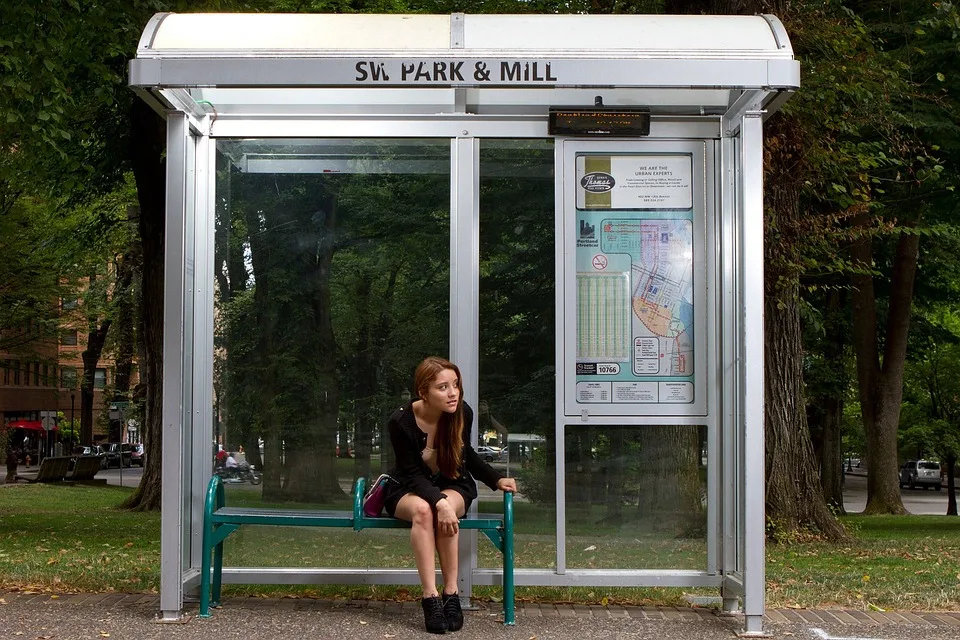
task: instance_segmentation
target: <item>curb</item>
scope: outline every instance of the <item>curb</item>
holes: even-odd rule
[[[910,626],[953,628],[960,631],[960,612],[894,611],[872,611],[832,609],[806,609],[780,608],[767,610],[764,617],[770,623],[828,624],[858,626]],[[517,602],[516,617],[535,618],[625,618],[666,621],[681,623],[726,616],[714,608],[697,607],[645,606],[607,606]],[[251,596],[225,598],[222,607],[262,611],[316,611],[349,609],[364,610],[382,610],[398,613],[407,609],[419,609],[419,603],[414,601],[336,600],[308,598],[264,598]],[[11,605],[32,603],[59,606],[96,605],[99,609],[130,608],[159,610],[159,594],[92,593],[66,594],[0,591],[0,604]],[[501,612],[500,603],[474,602],[477,609],[491,616]],[[196,608],[196,602],[189,601],[185,603],[185,610],[191,611]]]

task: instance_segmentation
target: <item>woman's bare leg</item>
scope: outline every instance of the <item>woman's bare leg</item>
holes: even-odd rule
[[[445,593],[450,594],[458,593],[458,548],[459,534],[447,535],[436,531],[436,548],[439,555]],[[466,511],[463,499],[460,493],[453,489],[447,489],[443,491],[447,500],[454,509],[458,517],[462,517]]]
[[[412,523],[410,538],[423,591],[423,597],[427,598],[439,595],[436,585],[436,577],[435,554],[436,550],[434,522],[434,514],[431,506],[425,500],[411,493],[401,498],[397,505],[395,512],[395,517]]]

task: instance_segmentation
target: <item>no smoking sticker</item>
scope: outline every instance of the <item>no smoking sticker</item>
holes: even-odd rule
[[[593,257],[592,262],[593,267],[598,270],[603,270],[607,267],[608,263],[606,256],[601,254],[598,254]]]

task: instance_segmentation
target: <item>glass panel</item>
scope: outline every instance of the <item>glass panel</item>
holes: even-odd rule
[[[583,569],[706,569],[706,557],[706,428],[695,426],[567,426],[566,434],[567,567]]]
[[[102,368],[96,368],[94,376],[94,389],[103,389],[106,385],[106,369]]]
[[[339,510],[351,510],[351,489],[356,477],[374,478],[392,467],[392,451],[384,433],[387,418],[409,396],[414,368],[426,354],[449,354],[450,141],[446,140],[299,139],[293,140],[218,140],[215,283],[214,453],[221,446],[264,472],[261,486],[242,481],[226,484],[227,504]],[[241,527],[226,546],[224,563],[232,566],[413,567],[408,531],[378,532],[376,540],[344,530]]]
[[[505,450],[491,462],[504,473],[518,478],[519,492],[515,504],[515,536],[517,567],[550,568],[556,565],[555,439],[554,414],[554,307],[554,155],[552,140],[482,140],[480,148],[480,366],[478,431],[482,445]],[[489,544],[478,544],[479,566],[500,567],[502,560]],[[502,497],[481,487],[480,510],[502,511]]]

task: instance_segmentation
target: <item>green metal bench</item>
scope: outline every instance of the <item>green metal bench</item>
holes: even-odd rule
[[[243,524],[256,525],[351,528],[357,531],[380,528],[410,528],[409,522],[387,517],[370,518],[363,514],[362,501],[365,491],[365,478],[359,478],[354,485],[352,512],[270,509],[226,507],[222,482],[219,476],[213,476],[208,485],[204,509],[199,617],[210,617],[209,606],[219,606],[221,595],[223,541]],[[504,625],[515,624],[513,519],[512,494],[504,492],[503,515],[485,514],[480,517],[466,517],[460,520],[460,529],[477,530],[483,533],[503,555],[503,599]]]

